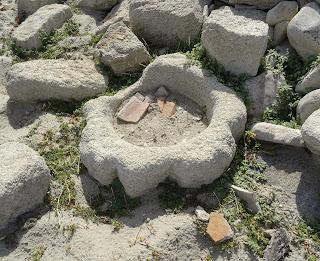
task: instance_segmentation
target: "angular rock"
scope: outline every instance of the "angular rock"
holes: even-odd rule
[[[55,4],[43,6],[39,9],[33,14],[26,19],[14,32],[12,37],[15,42],[17,46],[27,49],[37,49],[42,47],[41,34],[44,33],[49,33],[54,30],[60,28],[64,23],[64,22],[72,17],[72,11],[67,5]]]
[[[24,144],[13,142],[0,145],[0,156],[1,160],[0,169],[0,230],[4,229],[8,224],[10,222],[14,222],[17,217],[33,209],[42,203],[48,189],[50,180],[50,173],[43,158],[30,148]]]
[[[286,145],[290,146],[303,147],[304,147],[304,142],[302,138],[300,130],[296,129],[294,129],[282,126],[264,122],[259,122],[261,123],[256,123],[252,128],[252,132],[256,135],[256,139],[268,142]]]
[[[318,109],[309,116],[302,126],[301,130],[302,136],[306,145],[306,146],[309,150],[315,154],[320,155],[320,109]]]
[[[98,27],[95,32],[95,34],[100,34],[105,33],[109,26],[115,23],[119,22],[123,22],[124,24],[128,26],[130,25],[129,12],[129,8],[130,0],[123,0],[110,11],[106,17],[101,23]]]
[[[26,62],[14,64],[6,75],[7,81],[6,89],[11,99],[23,101],[48,100],[52,99],[63,100],[81,100],[85,98],[92,97],[106,90],[108,82],[107,77],[102,75],[97,68],[93,61],[89,60],[35,60]]]
[[[172,54],[159,57],[145,69],[141,78],[134,84],[111,97],[104,96],[87,102],[84,109],[87,124],[82,134],[80,146],[81,160],[88,170],[89,174],[103,185],[108,185],[118,176],[128,195],[135,197],[141,196],[149,190],[157,187],[159,183],[169,177],[175,180],[181,187],[194,188],[210,183],[222,175],[231,163],[236,149],[236,142],[241,136],[244,130],[247,114],[243,103],[232,90],[219,83],[216,78],[210,76],[200,68],[190,63],[185,55],[179,54]],[[162,85],[170,87],[170,91],[181,93],[193,100],[201,106],[206,106],[206,115],[210,122],[206,130],[192,138],[172,146],[155,147],[157,146],[137,146],[123,140],[113,127],[114,117],[119,108],[121,101],[127,100],[138,92],[142,93],[153,92]]]
[[[304,96],[299,102],[297,108],[297,116],[300,120],[302,123],[315,111],[319,109],[320,109],[320,89],[319,89],[311,92]]]
[[[73,15],[72,20],[73,21],[78,24],[79,24],[79,33],[82,34],[91,34],[95,31],[97,27],[97,23],[95,19],[92,16],[84,14],[75,14],[77,15]]]
[[[264,260],[267,261],[276,261],[283,260],[285,256],[288,252],[290,247],[290,239],[288,233],[285,229],[281,228],[276,231],[273,235],[269,244],[265,251],[264,256]]]
[[[270,9],[277,5],[278,3],[282,1],[283,0],[229,0],[229,3],[232,4],[238,4],[251,5],[256,7],[259,9]]]
[[[38,10],[40,8],[46,5],[55,4],[56,4],[62,1],[59,0],[18,0],[17,3],[18,12],[24,17],[26,17],[32,14]]]
[[[207,222],[209,219],[209,215],[201,206],[197,206],[197,208],[195,210],[195,214],[198,220],[205,222]]]
[[[243,73],[252,76],[256,76],[262,58],[266,50],[269,36],[269,26],[264,22],[265,18],[265,13],[257,10],[239,10],[229,7],[224,7],[213,11],[205,22],[202,34],[202,42],[209,56],[220,64],[224,66],[226,70],[238,75]]]
[[[318,55],[320,52],[320,7],[318,3],[313,2],[304,6],[294,18],[290,22],[288,26],[287,33],[290,43],[295,49],[300,56],[305,59],[309,58],[309,57]]]
[[[210,214],[210,216],[209,223],[207,227],[207,233],[214,242],[214,243],[218,243],[223,242],[230,239],[234,236],[234,233],[231,228],[229,224],[222,214],[216,213],[218,212],[214,212]]]
[[[143,116],[146,112],[149,106],[149,103],[141,101],[135,96],[133,96],[125,105],[120,111],[117,116],[117,118],[125,122],[132,123],[137,123]]]
[[[246,202],[246,207],[249,208],[247,209],[253,213],[258,213],[261,209],[261,208],[256,198],[256,194],[255,193],[242,188],[234,185],[231,186],[235,193],[238,197]]]
[[[76,0],[78,6],[85,9],[96,10],[109,10],[115,5],[118,3],[118,0]]]
[[[273,8],[267,12],[266,21],[270,26],[273,26],[284,21],[289,21],[297,14],[298,10],[298,6],[297,2],[293,1],[282,1]]]
[[[308,93],[314,90],[319,89],[320,89],[320,65],[318,65],[307,73],[307,75],[297,84],[296,89],[295,87],[296,92],[303,93]]]
[[[141,65],[149,62],[150,58],[149,54],[146,48],[143,44],[124,23],[120,22],[110,26],[103,37],[96,46],[96,56],[100,59],[102,63],[110,67],[116,75],[120,75],[127,72],[133,72],[139,70],[141,67]]]
[[[170,47],[175,48],[182,44],[189,46],[192,42],[196,40],[201,30],[203,19],[203,7],[210,2],[206,0],[195,1],[193,0],[136,0],[130,2],[129,13],[130,21],[130,25],[135,34],[142,39],[153,45],[164,47]]]
[[[282,43],[287,37],[287,28],[289,23],[288,21],[284,21],[275,25],[274,30],[272,44],[272,46],[276,46]]]
[[[261,117],[266,108],[275,102],[276,100],[277,91],[280,85],[286,81],[282,75],[277,75],[269,71],[266,72],[261,74],[256,77],[249,79],[245,82],[244,86],[248,92],[249,97],[251,102],[248,114],[258,118]]]
[[[158,97],[167,97],[169,94],[165,87],[164,86],[160,86],[162,87],[159,87],[155,93],[155,96]]]

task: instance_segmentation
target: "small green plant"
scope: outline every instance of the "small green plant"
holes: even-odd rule
[[[40,261],[46,249],[46,247],[41,246],[36,248],[32,251],[32,257],[31,255],[32,261]]]
[[[121,222],[117,220],[113,219],[112,219],[111,224],[113,227],[113,229],[115,232],[119,232],[121,228],[122,229],[124,226],[125,225]]]

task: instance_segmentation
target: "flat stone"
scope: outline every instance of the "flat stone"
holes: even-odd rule
[[[281,1],[280,3],[275,6],[275,7],[268,11],[266,18],[266,22],[270,25],[273,26],[284,21],[289,21],[297,14],[298,10],[298,6],[297,2],[293,1]]]
[[[301,130],[302,136],[306,145],[307,148],[312,152],[317,155],[320,155],[320,109],[318,109],[309,116],[302,126]]]
[[[303,141],[301,133],[299,129],[294,129],[282,126],[264,122],[259,122],[261,123],[256,123],[252,128],[252,132],[256,135],[256,139],[268,142],[286,145],[290,146],[303,147],[304,147],[304,141]]]
[[[50,172],[43,158],[37,153],[26,145],[15,142],[11,142],[0,145],[0,156],[1,160],[0,167],[0,231],[4,229],[10,222],[14,222],[17,217],[33,209],[42,203],[49,187],[50,177]]]
[[[268,246],[265,251],[264,256],[264,260],[269,261],[277,261],[282,260],[289,251],[290,247],[290,239],[288,233],[285,229],[282,228],[275,231]]]
[[[32,14],[38,10],[40,8],[46,5],[55,4],[56,4],[62,1],[56,0],[18,0],[17,2],[17,6],[19,14],[22,14],[23,17],[26,17]]]
[[[149,103],[141,101],[135,96],[133,96],[125,105],[120,111],[117,116],[117,118],[125,122],[132,123],[137,123],[143,116],[146,112],[149,106]]]
[[[209,215],[201,206],[197,206],[197,208],[195,210],[195,214],[198,220],[205,222],[209,221]]]
[[[223,65],[226,70],[238,75],[241,74],[247,74],[254,77],[257,73],[263,56],[267,48],[270,30],[269,26],[265,22],[266,13],[256,10],[237,10],[231,7],[223,7],[216,10],[212,11],[208,19],[206,19],[203,29],[201,40],[209,56],[220,64]]]
[[[246,202],[246,205],[247,209],[253,213],[257,213],[262,210],[256,198],[256,194],[255,193],[242,188],[234,185],[231,186],[237,196],[242,200]]]
[[[204,18],[203,13],[204,6],[211,2],[207,0],[198,1],[190,0],[136,0],[130,2],[129,10],[130,26],[133,31],[140,39],[144,39],[148,43],[161,47],[169,47],[176,48],[182,44],[188,46],[197,39],[201,30]]]
[[[12,37],[16,44],[18,46],[25,49],[37,49],[42,47],[41,34],[44,33],[48,33],[63,26],[64,22],[72,17],[72,12],[69,6],[60,4],[53,4],[51,5],[47,5],[40,8],[33,14],[28,17],[14,32]]]
[[[248,111],[249,115],[253,116],[257,118],[261,118],[266,108],[275,102],[277,95],[277,91],[281,84],[285,83],[285,79],[283,75],[274,74],[273,72],[267,71],[255,77],[249,79],[245,81],[244,86],[248,92],[248,95],[250,99],[251,103]]]
[[[106,90],[108,86],[108,78],[101,73],[92,60],[62,60],[35,60],[14,64],[6,75],[7,83],[6,89],[11,99],[16,100],[25,101],[48,100],[52,99],[63,100],[80,100],[98,95]]]
[[[302,58],[307,59],[312,56],[317,56],[320,52],[320,7],[318,3],[313,2],[304,6],[294,17],[290,22],[288,26],[287,32],[290,43]]]
[[[211,212],[209,222],[207,228],[207,233],[214,242],[214,243],[218,243],[223,242],[232,238],[233,238],[234,234],[229,224],[225,218],[224,219],[223,215],[216,212]]]
[[[297,84],[296,89],[295,87],[296,92],[303,93],[308,93],[314,90],[319,89],[320,89],[320,64],[309,71],[305,77]]]
[[[120,75],[124,73],[137,71],[137,70],[141,69],[141,65],[149,62],[150,58],[149,54],[146,48],[143,44],[125,24],[121,22],[119,22],[110,26],[103,37],[96,46],[96,56],[100,59],[102,63],[110,67],[115,74]]]
[[[309,116],[315,111],[319,109],[320,109],[320,88],[309,93],[302,98],[299,102],[297,108],[297,116],[300,120],[303,124]]]

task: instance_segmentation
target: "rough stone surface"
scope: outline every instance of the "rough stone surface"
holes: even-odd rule
[[[255,6],[260,9],[270,9],[277,5],[278,3],[282,1],[283,0],[229,0],[229,3],[232,4],[239,4],[250,5]]]
[[[253,213],[258,213],[261,209],[261,208],[257,200],[256,195],[255,193],[242,188],[234,185],[231,186],[237,196],[242,200],[244,200],[249,211],[250,211]]]
[[[289,23],[288,21],[284,21],[275,25],[274,30],[272,42],[272,46],[276,46],[282,43],[287,37],[287,28]]]
[[[271,239],[270,243],[266,249],[264,255],[264,260],[267,261],[276,261],[283,260],[283,259],[288,252],[290,247],[290,239],[288,233],[285,229],[282,228],[275,231]]]
[[[178,0],[174,1],[168,0],[134,0],[136,1],[131,1],[129,9],[130,25],[135,34],[140,38],[142,38],[153,45],[168,47],[176,47],[182,44],[188,45],[192,42],[196,40],[201,30],[203,19],[203,7],[210,2],[206,0]]]
[[[290,43],[295,49],[302,58],[306,59],[312,56],[317,56],[320,52],[320,7],[318,3],[312,2],[312,3],[305,5],[299,12],[290,22],[288,26],[287,32]]]
[[[210,216],[209,223],[207,227],[207,233],[210,237],[215,243],[219,243],[227,240],[232,238],[234,235],[234,233],[231,228],[227,221],[223,216],[223,215],[216,212],[214,212],[210,214]]]
[[[266,21],[269,25],[273,26],[284,21],[289,21],[295,16],[298,11],[298,6],[297,2],[293,1],[282,1],[273,8],[269,10],[266,17]]]
[[[93,61],[89,60],[34,60],[13,65],[7,75],[7,92],[11,99],[23,101],[56,99],[61,100],[81,100],[88,97],[92,97],[106,90],[108,82],[107,77],[102,75],[96,67]]]
[[[96,30],[95,34],[101,34],[105,32],[109,27],[111,25],[118,22],[122,22],[129,27],[130,23],[129,12],[129,5],[131,0],[123,0],[110,11],[106,17],[101,23]]]
[[[299,119],[300,119],[302,123],[315,111],[319,109],[320,109],[320,90],[316,90],[314,91],[313,91],[304,96],[299,102],[297,108],[297,115]]]
[[[43,6],[39,9],[33,14],[26,19],[13,33],[13,39],[17,45],[22,48],[29,49],[36,49],[42,46],[41,38],[40,37],[42,32],[49,33],[53,30],[60,28],[64,23],[67,20],[72,17],[72,11],[67,5],[55,4]]]
[[[318,65],[307,73],[307,75],[297,84],[296,89],[295,87],[296,92],[303,93],[307,93],[317,89],[320,89],[320,65]]]
[[[55,4],[59,3],[61,1],[57,0],[18,0],[17,2],[18,12],[24,16],[28,16],[32,14],[38,10],[40,8],[46,5]]]
[[[235,141],[239,139],[244,130],[246,119],[246,110],[242,101],[237,97],[233,91],[219,83],[216,78],[207,76],[206,72],[195,66],[191,66],[184,55],[174,54],[159,57],[145,69],[142,78],[132,86],[118,93],[112,97],[101,97],[87,103],[84,110],[87,121],[87,125],[84,130],[81,139],[80,148],[82,161],[91,175],[103,185],[108,185],[118,176],[128,194],[135,197],[143,194],[157,185],[168,177],[174,179],[181,187],[198,187],[204,184],[209,184],[223,173],[232,161],[236,147]],[[173,146],[163,147],[145,147],[133,145],[121,139],[115,131],[112,123],[114,116],[121,102],[139,92],[145,92],[155,90],[162,85],[166,86],[170,91],[182,93],[202,106],[206,106],[207,112],[207,118],[211,120],[210,124],[203,132],[191,139]]]
[[[5,88],[6,82],[5,76],[6,74],[10,68],[12,64],[12,58],[10,57],[4,56],[0,56],[0,94],[6,94]]]
[[[79,7],[92,10],[110,10],[113,6],[117,4],[118,0],[76,0]]]
[[[319,108],[318,110],[312,113],[307,119],[304,123],[301,130],[302,136],[307,147],[310,151],[320,156],[320,110]]]
[[[261,123],[256,123],[252,128],[252,132],[256,135],[256,139],[273,143],[275,143],[292,146],[300,147],[304,147],[304,143],[301,134],[300,130],[286,127],[280,125],[270,124],[272,123],[259,122]]]
[[[0,159],[1,157],[0,169],[0,230],[4,229],[8,224],[10,222],[14,222],[19,215],[31,210],[42,203],[48,189],[50,180],[50,173],[43,158],[41,157],[34,151],[25,145],[13,142],[0,145]]]
[[[197,206],[197,208],[195,210],[195,214],[198,220],[205,222],[207,222],[209,219],[209,215],[201,206]]]
[[[142,64],[148,63],[150,59],[149,54],[146,48],[143,44],[125,24],[121,22],[113,24],[109,27],[104,36],[99,42],[96,46],[96,55],[102,62],[104,64],[110,67],[114,73],[118,75],[129,72],[133,72],[139,70]]]
[[[216,195],[213,194],[215,193],[201,193],[197,195],[197,200],[201,205],[206,207],[210,209],[213,209],[219,207],[219,200]]]
[[[14,2],[12,0],[12,2],[7,4],[5,8],[0,11],[0,37],[6,37],[11,34],[11,33],[16,25],[16,20],[15,22],[16,14],[16,6]],[[0,52],[2,48],[1,49],[2,44],[0,42]]]
[[[92,32],[96,30],[97,24],[96,20],[92,16],[85,14],[75,14],[77,15],[73,15],[72,19],[75,23],[79,24],[79,33],[82,34],[92,34]]]
[[[269,26],[264,22],[265,18],[265,13],[257,10],[239,10],[229,7],[224,7],[213,11],[205,22],[202,34],[202,42],[209,55],[219,63],[224,66],[227,71],[230,71],[235,74],[240,74],[244,73],[254,77],[257,74],[261,59],[266,51],[269,34]]]
[[[261,117],[266,108],[272,104],[276,101],[277,90],[280,85],[286,81],[282,75],[277,75],[269,71],[266,72],[261,74],[256,77],[247,80],[244,85],[247,91],[251,102],[250,107],[248,113],[253,116],[258,118]]]

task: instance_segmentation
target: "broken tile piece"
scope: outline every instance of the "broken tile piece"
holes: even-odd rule
[[[130,123],[137,123],[143,116],[147,110],[149,106],[149,103],[140,100],[135,96],[133,96],[128,102],[120,111],[117,116],[117,118],[125,122]]]
[[[167,97],[169,94],[165,87],[164,86],[160,86],[162,87],[159,87],[155,93],[155,96],[158,97]]]
[[[157,100],[160,111],[162,114],[163,115],[167,117],[170,117],[176,113],[176,104],[173,102],[166,101],[164,97],[161,97]]]
[[[207,233],[214,242],[215,243],[217,243],[225,241],[232,238],[235,235],[226,219],[223,216],[223,215],[217,212],[212,212],[211,214],[210,212],[210,217],[209,222],[207,228]]]
[[[246,206],[250,212],[251,211],[253,213],[258,213],[261,209],[259,203],[257,202],[256,195],[255,193],[234,185],[231,186],[235,193],[240,199],[245,201],[246,202]]]

